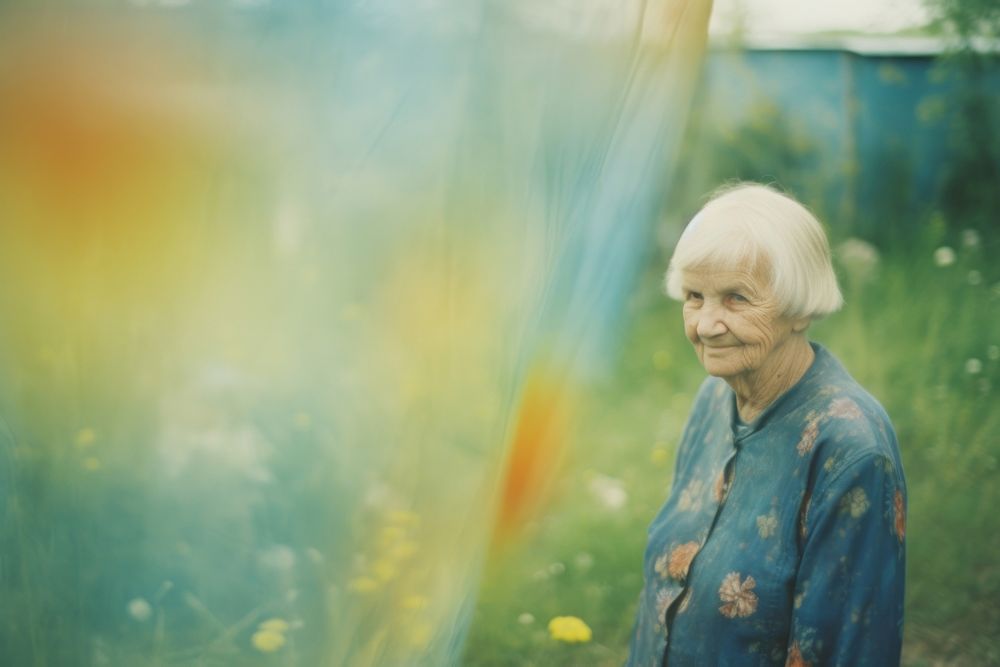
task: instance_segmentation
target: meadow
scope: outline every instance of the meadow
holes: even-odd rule
[[[909,490],[907,582],[903,664],[915,666],[1000,664],[1000,608],[995,601],[1000,589],[1000,520],[997,516],[1000,488],[996,483],[1000,454],[1000,415],[997,398],[1000,381],[1000,275],[989,259],[998,249],[997,240],[970,230],[949,231],[940,216],[930,219],[905,247],[881,248],[833,234],[846,305],[842,311],[812,325],[809,336],[828,347],[886,408],[897,429]],[[646,527],[669,491],[676,443],[702,372],[681,330],[679,305],[663,296],[660,281],[666,258],[658,255],[651,261],[631,301],[625,341],[613,374],[595,388],[557,489],[546,512],[527,531],[519,548],[495,556],[487,568],[463,663],[470,666],[543,665],[618,665],[624,660],[641,582],[641,563]],[[591,642],[568,644],[552,640],[546,627],[551,617],[577,615],[594,630]]]

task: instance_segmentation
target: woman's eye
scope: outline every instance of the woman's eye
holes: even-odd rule
[[[735,302],[744,303],[748,302],[748,299],[742,295],[737,293],[729,294],[731,300]]]
[[[688,291],[687,300],[691,301],[692,300],[702,300],[703,297],[701,293],[695,292],[689,292]]]

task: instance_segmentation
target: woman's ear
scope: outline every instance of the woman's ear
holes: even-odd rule
[[[793,320],[792,327],[793,332],[797,333],[801,333],[807,330],[811,322],[811,317],[801,317]]]

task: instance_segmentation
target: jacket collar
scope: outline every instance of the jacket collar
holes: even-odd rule
[[[762,430],[771,422],[778,421],[791,412],[799,408],[812,397],[816,396],[830,373],[844,372],[843,368],[833,355],[818,343],[809,342],[815,354],[813,362],[800,379],[791,387],[773,401],[751,423],[743,423],[738,417],[735,392],[727,386],[728,394],[727,399],[730,423],[736,445]]]

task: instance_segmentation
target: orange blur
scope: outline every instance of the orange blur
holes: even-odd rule
[[[532,374],[525,385],[503,477],[500,504],[493,540],[495,546],[509,542],[536,515],[547,498],[567,450],[577,401],[574,390],[569,386],[564,374],[541,371]]]

